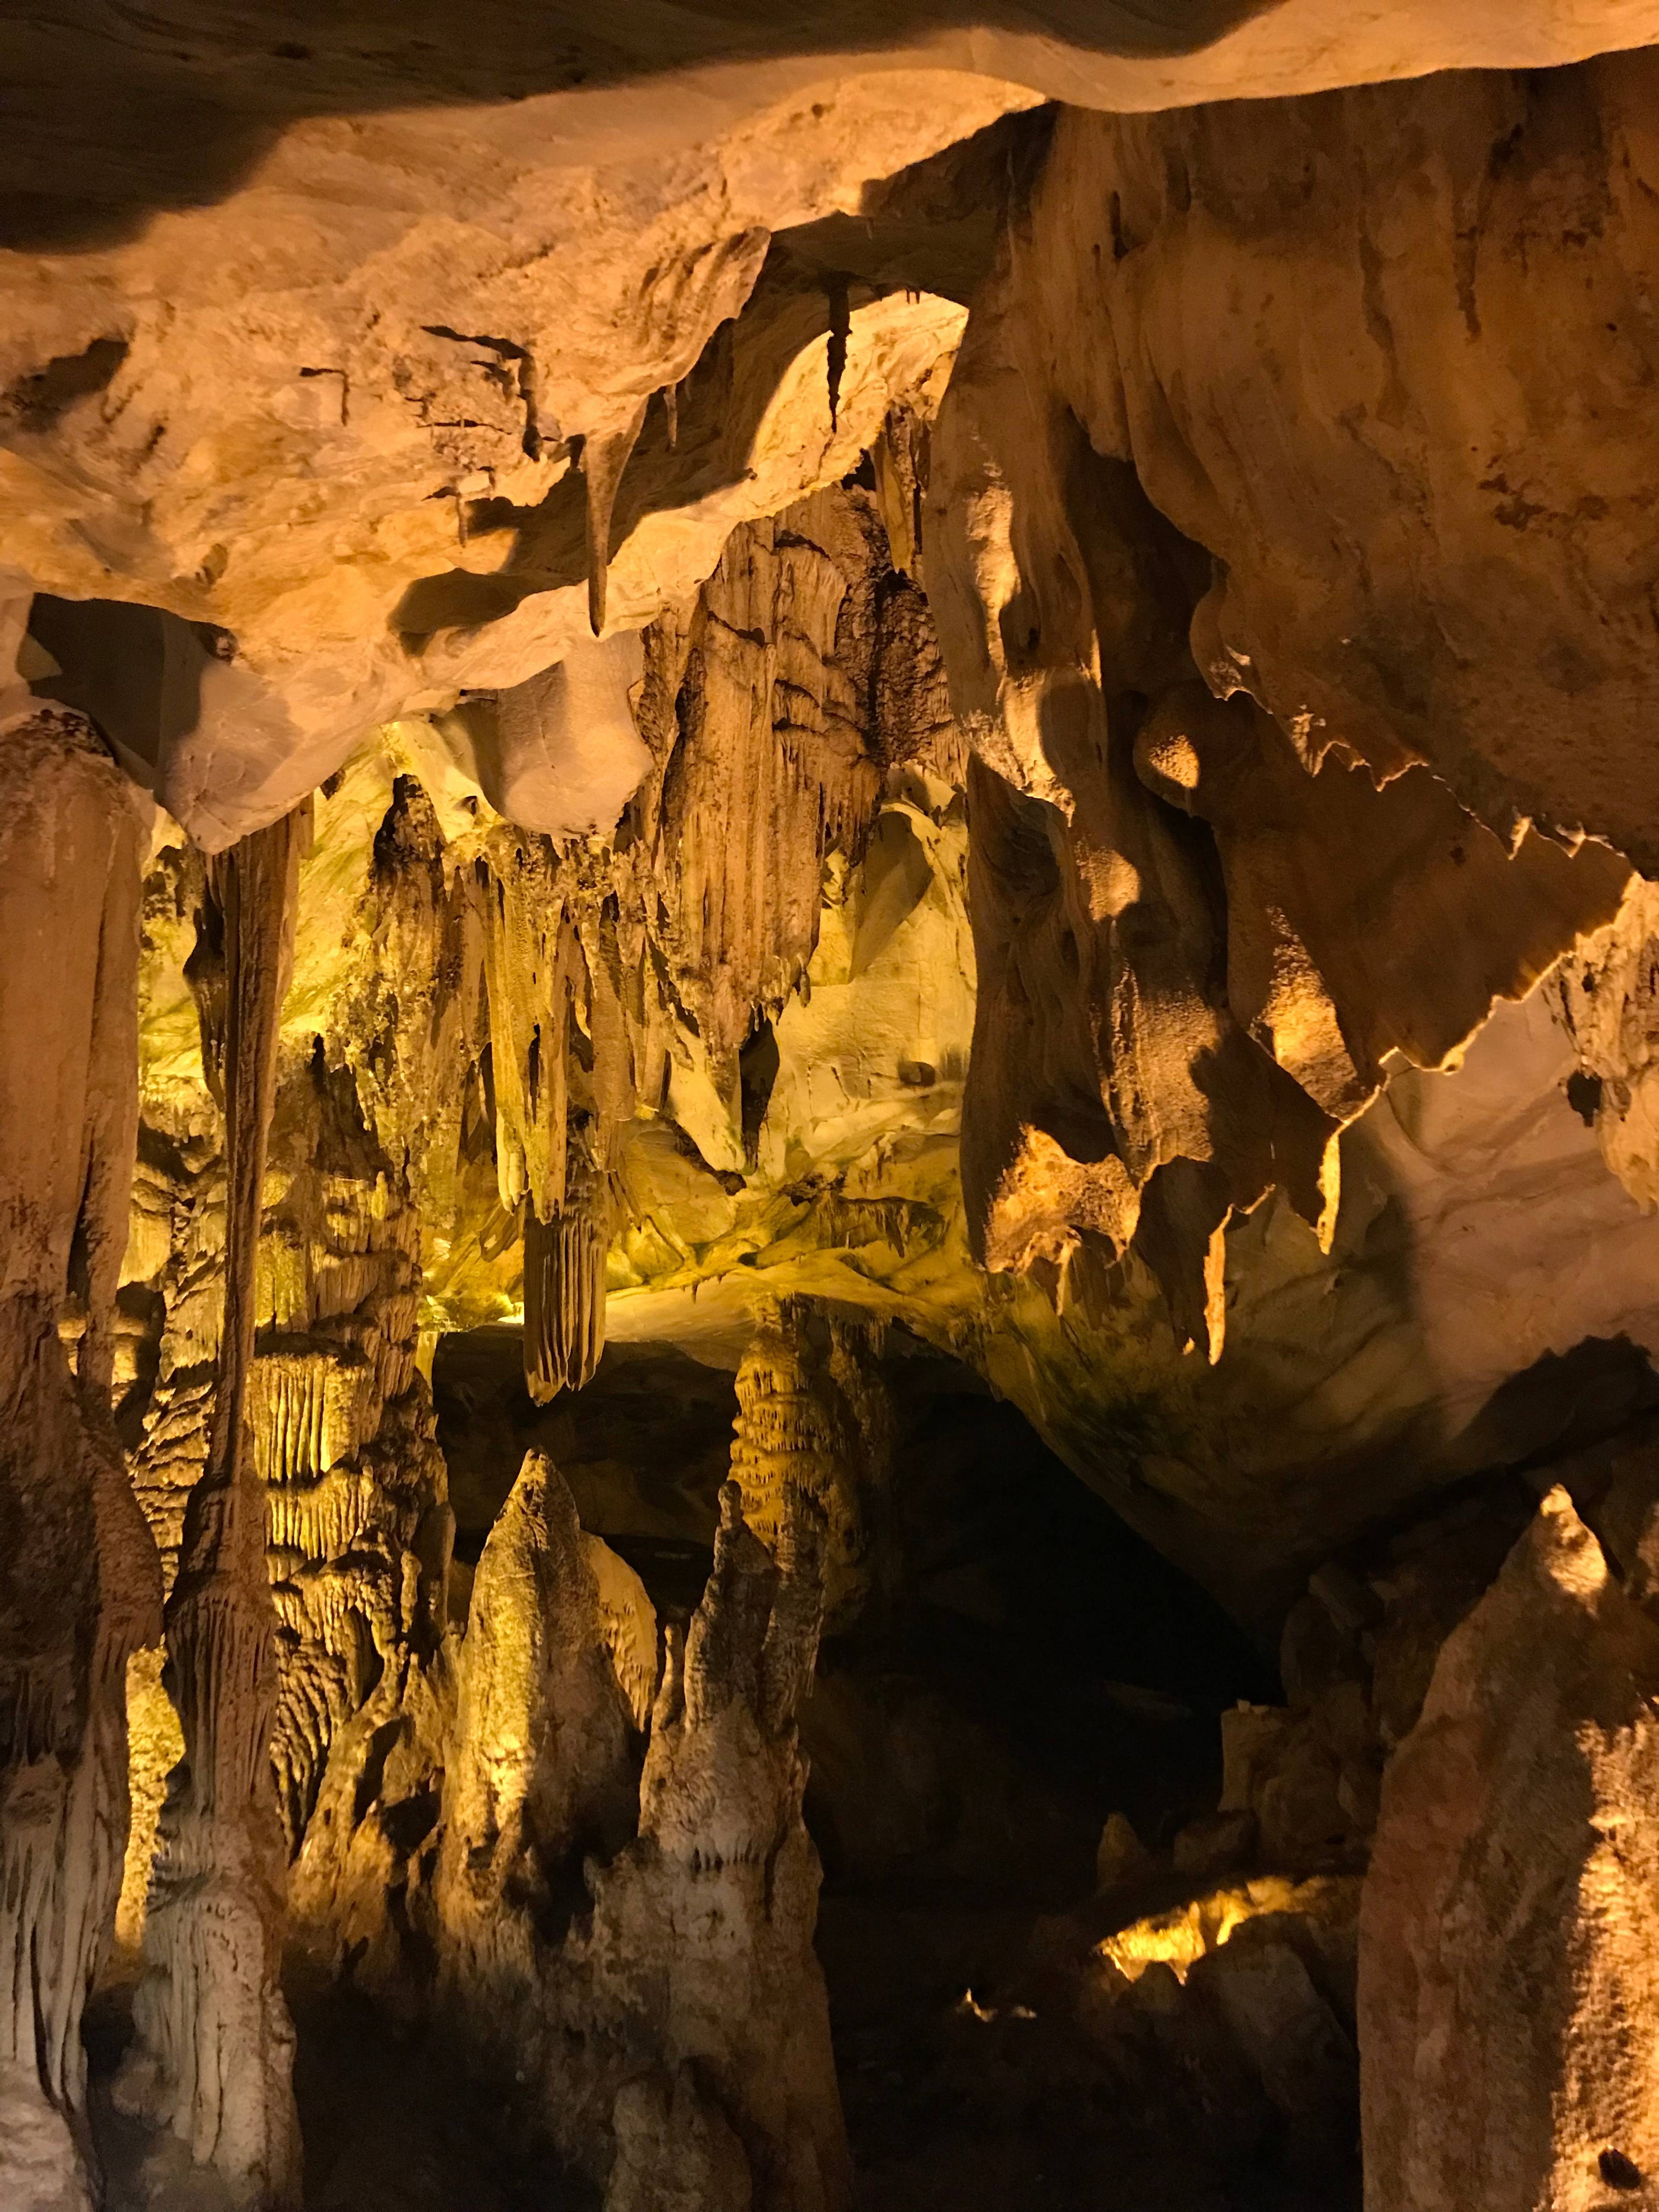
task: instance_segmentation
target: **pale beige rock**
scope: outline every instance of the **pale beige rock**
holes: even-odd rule
[[[182,1757],[184,1747],[177,1714],[161,1680],[164,1655],[159,1647],[135,1652],[128,1665],[126,1692],[131,1819],[115,1924],[115,1940],[119,1950],[134,1959],[140,1948],[160,1814],[167,1778]]]
[[[567,1485],[546,1456],[532,1451],[485,1546],[473,1587],[466,1637],[459,1658],[455,1735],[443,1777],[443,1832],[435,1897],[448,1956],[445,1964],[461,2005],[487,2012],[495,2001],[534,2003],[533,1923],[527,1913],[585,1850],[610,1856],[633,1830],[636,1805],[630,1705],[612,1662],[600,1591]]]
[[[1558,538],[1524,538],[1496,491],[1510,428],[1532,324],[1496,247],[1443,295],[1415,288],[1408,271],[1440,256],[1449,223],[1394,188],[1392,164],[1434,157],[1448,194],[1457,149],[1510,118],[1515,179],[1552,162],[1556,139],[1519,80],[1469,78],[1270,106],[1122,120],[1068,112],[975,309],[933,445],[929,576],[956,707],[977,757],[970,787],[974,914],[980,988],[963,1158],[976,1249],[999,1269],[1063,1266],[1085,1237],[1116,1254],[1132,1243],[1164,1285],[1177,1334],[1218,1357],[1225,1319],[1224,1231],[1275,1185],[1328,1242],[1338,1199],[1336,1135],[1400,1066],[1445,1066],[1500,1000],[1516,1000],[1620,909],[1629,869],[1594,843],[1569,853],[1526,829],[1542,770],[1503,763],[1515,712],[1514,618],[1536,599],[1524,684],[1548,691],[1563,644]],[[1639,617],[1624,578],[1629,527],[1599,490],[1600,453],[1563,425],[1547,466],[1582,483],[1585,557],[1609,604],[1584,620],[1582,650],[1615,720],[1636,713],[1614,634]],[[1571,71],[1549,94],[1594,195],[1601,122],[1641,114],[1644,56]],[[1421,592],[1425,563],[1468,637],[1441,676],[1424,662],[1401,594]],[[1462,345],[1497,349],[1485,436],[1471,443],[1454,361]],[[1312,318],[1343,366],[1283,422]],[[1345,210],[1281,198],[1273,177],[1340,173]],[[1547,819],[1624,839],[1632,820],[1609,789],[1601,809]],[[1601,313],[1576,324],[1574,343],[1595,355],[1608,343]],[[1640,246],[1607,232],[1607,285]],[[1255,319],[1208,312],[1218,292],[1252,302]],[[1416,410],[1403,445],[1389,426],[1404,391]],[[1455,483],[1465,535],[1442,513]],[[1255,484],[1275,486],[1271,528]]]
[[[673,390],[754,289],[771,234],[862,208],[869,184],[1043,96],[1128,110],[1272,95],[1456,66],[1551,64],[1653,36],[1650,0],[1554,6],[1522,19],[1490,3],[1346,11],[1339,25],[1311,0],[1245,11],[1165,9],[1149,51],[1146,18],[1108,19],[1081,40],[1073,25],[850,24],[792,54],[792,34],[763,15],[710,36],[690,20],[663,52],[654,16],[578,27],[556,56],[509,15],[486,63],[335,19],[276,46],[212,17],[111,46],[70,19],[20,28],[40,133],[21,127],[4,379],[7,567],[64,598],[140,600],[234,635],[235,660],[205,659],[159,768],[173,813],[216,844],[281,812],[337,765],[371,721],[463,685],[522,684],[580,644],[593,610],[635,629],[696,586],[732,525],[848,473],[895,398],[942,349],[937,302],[859,301],[838,422],[827,404],[827,315],[771,317],[755,382],[778,393],[777,421],[721,457],[720,491],[656,455],[649,515],[611,543],[612,491],[655,392]],[[569,550],[551,573],[513,541],[551,522]],[[889,356],[931,322],[908,362]],[[210,122],[199,106],[206,76],[217,87]]]

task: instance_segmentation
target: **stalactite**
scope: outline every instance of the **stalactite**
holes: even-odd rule
[[[882,774],[871,711],[870,675],[875,641],[874,553],[863,524],[872,508],[867,495],[835,489],[735,533],[701,598],[677,705],[678,738],[665,775],[657,847],[681,989],[724,1080],[735,1088],[736,1059],[760,1009],[775,1014],[795,984],[816,944],[823,859],[833,847],[857,853],[879,802]]]
[[[582,443],[581,466],[586,485],[586,546],[589,620],[593,636],[599,637],[605,628],[612,517],[617,488],[644,426],[648,398],[641,398],[629,418],[617,430],[590,434]]]
[[[283,1852],[269,1758],[276,1677],[276,1628],[265,1564],[265,1510],[248,1420],[262,1191],[275,1087],[277,1023],[292,942],[295,884],[303,817],[295,815],[243,841],[213,867],[224,921],[227,1204],[224,1314],[209,1462],[191,1497],[167,1622],[171,1684],[181,1721],[185,1759],[164,1808],[143,1948],[148,1968],[135,2000],[136,2046],[122,2072],[122,2101],[170,2125],[241,2204],[275,2210],[298,2200],[301,2152],[291,2082],[294,2037],[279,1984]]]
[[[428,1389],[415,1363],[422,1220],[408,1196],[410,1176],[434,1165],[434,1209],[446,1223],[456,1194],[443,1173],[444,1141],[457,1142],[461,1116],[454,1093],[471,1041],[464,1012],[471,900],[447,890],[429,804],[404,776],[374,843],[362,935],[369,951],[337,1009],[368,1018],[376,1043],[332,1071],[313,1035],[295,1036],[292,1016],[311,990],[308,973],[289,995],[256,1270],[257,1341],[246,1391],[254,1468],[265,1492],[278,1675],[270,1754],[289,1851],[297,1849],[335,1730],[362,1701],[389,1650],[428,1649],[441,1633],[449,1524]],[[135,1465],[142,1498],[170,1571],[178,1556],[186,1496],[207,1461],[225,1262],[222,1118],[202,1080],[224,1036],[222,937],[198,858],[168,849],[146,885],[147,975],[155,1018],[145,1038],[143,1217],[128,1253],[130,1279],[149,1292],[158,1338]],[[204,996],[205,1063],[178,1043],[186,973]],[[325,795],[319,845],[301,865],[301,891],[334,865]],[[159,1686],[141,1687],[147,1755],[162,1755]],[[128,1865],[126,1932],[141,1929],[146,1865]],[[161,1772],[139,1771],[135,1753],[134,1788],[145,1801],[159,1792]]]
[[[159,1635],[159,1571],[106,1412],[112,1368],[112,1317],[133,1157],[138,823],[131,796],[106,750],[80,717],[48,709],[0,729],[8,797],[0,832],[0,1212],[6,1223],[5,1284],[0,1301],[0,2199],[14,2212],[79,2212],[92,2201],[81,2009],[111,1940],[127,1822],[125,1676],[129,1656]],[[79,1335],[73,1373],[65,1345]]]
[[[611,1213],[608,1182],[602,1163],[594,1159],[589,1138],[576,1133],[568,1146],[564,1200],[552,1222],[543,1223],[532,1206],[526,1208],[525,1224],[525,1368],[529,1393],[539,1404],[549,1401],[563,1389],[580,1389],[592,1378],[604,1350],[607,1255],[611,1239]]]

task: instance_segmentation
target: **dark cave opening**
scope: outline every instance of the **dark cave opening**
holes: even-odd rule
[[[1212,1599],[1136,1534],[1047,1448],[1016,1407],[994,1398],[972,1370],[894,1331],[896,1351],[880,1364],[894,1410],[891,1589],[850,1628],[827,1637],[803,1729],[816,1769],[806,1806],[831,1894],[878,1880],[957,1887],[1058,1903],[1089,1882],[1102,1821],[1118,1810],[1156,1843],[1213,1804],[1220,1777],[1218,1716],[1238,1701],[1273,1702],[1280,1694],[1273,1667]],[[737,1404],[731,1375],[665,1344],[611,1343],[588,1388],[538,1408],[524,1387],[517,1330],[495,1327],[445,1337],[434,1357],[433,1382],[462,1568],[474,1565],[526,1449],[549,1451],[570,1485],[584,1528],[611,1545],[640,1575],[662,1620],[688,1620],[706,1581]]]
[[[855,2157],[898,2202],[927,2203],[987,2124],[1011,2206],[1093,2203],[1063,2143],[1098,2148],[1098,2115],[1073,2128],[1025,2106],[1028,2089],[963,2121],[985,2089],[980,1998],[1019,1981],[1049,1916],[1089,1912],[1103,1822],[1121,1813],[1155,1852],[1215,1807],[1221,1775],[1219,1715],[1240,1701],[1278,1701],[1275,1669],[1209,1595],[1154,1551],[1050,1452],[1016,1407],[995,1399],[975,1375],[897,1330],[879,1369],[893,1411],[890,1571],[884,1599],[826,1640],[799,1726],[812,1768],[804,1810],[824,1869],[817,1939],[829,1986],[838,2066]],[[623,1555],[645,1583],[661,1619],[686,1621],[702,1593],[738,1405],[732,1375],[665,1344],[611,1343],[587,1389],[538,1409],[524,1390],[516,1331],[495,1328],[445,1338],[432,1376],[463,1565],[475,1563],[525,1450],[534,1443],[558,1461],[586,1527]]]

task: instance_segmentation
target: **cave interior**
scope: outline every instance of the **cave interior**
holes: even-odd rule
[[[1308,0],[569,8],[52,0],[0,25],[0,2212],[1601,2212],[1659,2203],[1659,4]]]

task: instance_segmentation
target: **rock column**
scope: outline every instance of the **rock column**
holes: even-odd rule
[[[278,1015],[290,956],[301,816],[295,814],[244,840],[212,866],[212,884],[223,912],[224,1082],[227,1150],[226,1289],[218,1387],[208,1462],[186,1509],[179,1570],[166,1614],[169,1671],[186,1748],[164,1805],[144,1942],[147,1971],[135,2005],[138,2045],[122,2078],[123,2102],[173,2126],[198,2160],[213,2166],[236,2203],[272,2212],[298,2203],[301,2151],[292,2091],[293,2033],[279,1982],[284,1853],[269,1753],[276,1680],[275,1622],[267,1574],[264,1495],[254,1464],[246,1409],[255,1328],[255,1273],[267,1142],[275,1087]]]
[[[96,2188],[85,2130],[82,2006],[110,1942],[127,1827],[125,1669],[131,1651],[160,1638],[160,1568],[109,1421],[115,1291],[125,1234],[137,1115],[136,982],[139,823],[131,789],[88,723],[50,708],[27,713],[0,731],[8,805],[0,816],[0,2200],[10,2212],[82,2212]]]

